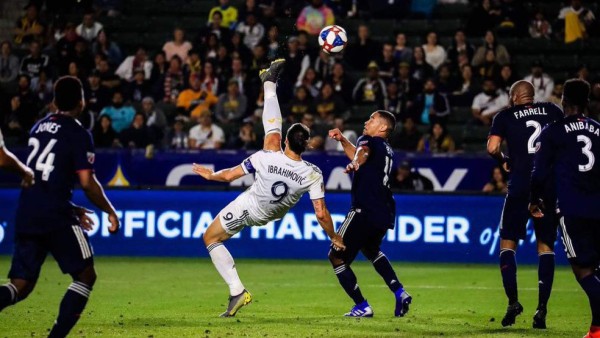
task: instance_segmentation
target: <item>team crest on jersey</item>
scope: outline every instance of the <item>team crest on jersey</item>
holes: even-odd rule
[[[363,140],[365,141],[360,141],[358,145],[361,146],[368,144],[368,140]]]
[[[90,164],[94,164],[95,158],[95,153],[91,152],[87,152],[87,160]]]

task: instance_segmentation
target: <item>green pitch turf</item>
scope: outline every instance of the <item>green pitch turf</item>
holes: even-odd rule
[[[171,259],[97,258],[96,265],[99,277],[87,309],[71,335],[75,337],[353,337],[482,337],[582,337],[586,332],[591,318],[587,301],[567,266],[557,269],[548,317],[549,330],[542,331],[530,329],[537,300],[537,272],[533,266],[519,266],[520,299],[525,308],[514,327],[502,328],[500,322],[507,306],[497,266],[394,263],[400,278],[415,299],[407,318],[393,317],[393,297],[370,265],[364,262],[356,262],[353,266],[364,294],[374,309],[375,317],[362,319],[342,318],[342,314],[351,308],[351,303],[339,285],[327,261],[297,261],[237,260],[237,267],[245,286],[254,294],[254,302],[241,310],[235,318],[217,318],[227,305],[228,290],[208,259]],[[0,313],[0,337],[44,337],[54,321],[60,300],[70,282],[69,278],[61,274],[55,262],[48,258],[37,288],[27,300]],[[9,267],[9,257],[0,257],[0,273],[5,274]]]

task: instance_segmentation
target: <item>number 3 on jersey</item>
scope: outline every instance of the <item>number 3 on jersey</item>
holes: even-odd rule
[[[51,173],[54,169],[53,163],[55,158],[55,154],[51,152],[57,141],[56,139],[51,139],[45,147],[39,156],[36,161],[35,168],[36,171],[41,171],[42,175],[41,177],[42,181],[48,181],[49,177]],[[30,167],[30,163],[36,156],[38,152],[40,147],[40,141],[32,136],[29,140],[28,145],[33,147],[33,148],[27,160],[27,166]]]
[[[588,137],[584,135],[578,135],[577,137],[577,141],[579,142],[583,142],[584,144],[582,151],[583,155],[588,159],[588,162],[584,165],[578,165],[578,168],[580,172],[585,172],[589,171],[593,168],[595,161],[595,157],[592,151],[591,152],[592,142],[589,137]]]

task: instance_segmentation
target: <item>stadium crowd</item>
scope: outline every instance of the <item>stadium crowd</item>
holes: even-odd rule
[[[507,90],[514,81],[525,77],[536,87],[536,99],[560,103],[563,78],[555,78],[545,71],[542,60],[531,61],[530,72],[519,74],[513,51],[503,45],[503,39],[512,38],[548,39],[566,44],[581,43],[595,35],[597,25],[593,11],[579,0],[568,1],[558,13],[547,13],[541,3],[525,5],[519,0],[484,0],[471,3],[471,12],[451,40],[442,43],[435,30],[418,39],[402,30],[390,31],[387,39],[373,39],[370,25],[378,18],[429,20],[437,3],[468,3],[462,0],[416,1],[280,1],[274,0],[216,1],[207,18],[199,18],[196,30],[185,29],[172,22],[172,36],[159,51],[140,45],[128,54],[112,36],[115,32],[103,29],[106,18],[128,20],[120,0],[111,0],[70,8],[34,1],[29,3],[16,24],[14,40],[2,42],[0,56],[0,125],[10,144],[26,144],[28,131],[39,118],[52,111],[52,84],[62,75],[77,76],[84,85],[87,108],[80,121],[92,132],[97,148],[125,147],[138,148],[152,147],[178,149],[260,149],[262,141],[260,122],[264,98],[257,72],[275,58],[284,57],[288,62],[278,92],[287,123],[303,122],[313,130],[312,147],[316,150],[337,150],[338,145],[326,138],[327,129],[338,127],[351,140],[355,140],[362,120],[354,117],[357,108],[390,110],[401,124],[391,142],[395,149],[433,153],[455,152],[460,149],[447,129],[456,107],[470,109],[467,126],[489,126],[495,113],[508,103]],[[344,53],[329,55],[320,51],[315,41],[320,29],[340,20],[353,20],[362,22],[349,32],[349,42]],[[573,76],[596,82],[596,70],[581,63]],[[600,87],[595,86],[591,97],[590,116],[600,114]],[[281,34],[280,17],[295,18],[294,35]],[[172,5],[186,5],[184,0],[176,0]]]

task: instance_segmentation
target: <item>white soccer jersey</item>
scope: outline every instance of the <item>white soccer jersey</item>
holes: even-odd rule
[[[317,167],[307,161],[296,161],[286,156],[283,152],[268,151],[262,150],[252,155],[243,161],[241,165],[246,174],[255,174],[255,182],[235,200],[237,206],[247,210],[247,218],[242,215],[234,215],[235,219],[245,218],[245,225],[263,225],[271,221],[282,218],[299,200],[304,193],[308,191],[312,200],[324,198],[324,185],[322,173]]]

